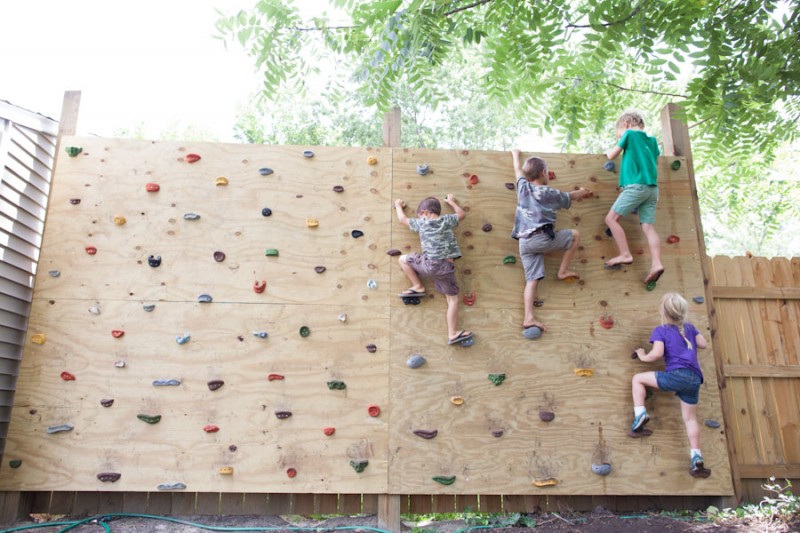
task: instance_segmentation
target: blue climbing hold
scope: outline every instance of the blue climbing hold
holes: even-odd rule
[[[261,331],[257,332],[253,332],[253,336],[263,339],[266,339],[268,336],[268,332],[264,331]]]
[[[716,429],[720,427],[722,425],[717,421],[718,420],[708,419],[704,422],[707,427]]]
[[[691,299],[697,304],[701,304],[704,303],[704,297],[700,296],[696,296]]]
[[[523,335],[526,339],[533,340],[540,338],[542,334],[542,330],[536,326],[531,326],[523,330]]]
[[[183,334],[185,335],[180,335],[176,336],[176,342],[181,345],[188,343],[191,337],[187,334]]]
[[[273,173],[273,169],[265,167],[259,169],[259,173],[263,176],[269,175]]]
[[[148,262],[149,266],[155,268],[160,266],[161,262],[161,256],[157,256],[151,255],[148,258]]]
[[[152,386],[179,386],[181,383],[181,381],[177,379],[157,379],[152,382]]]
[[[199,295],[197,299],[199,303],[211,303],[213,299],[211,295],[206,293]]]
[[[417,167],[417,173],[422,176],[425,176],[429,171],[429,165],[427,164],[418,164]]]
[[[603,168],[607,171],[611,172],[615,170],[615,164],[613,160],[609,160],[604,163]]]
[[[409,357],[406,364],[409,368],[414,369],[418,368],[422,366],[426,363],[426,359],[422,355],[418,354],[414,354]]]

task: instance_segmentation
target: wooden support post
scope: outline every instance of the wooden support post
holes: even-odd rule
[[[383,145],[387,147],[399,148],[402,146],[401,137],[401,112],[399,107],[395,107],[384,115],[383,134]]]
[[[725,426],[725,431],[735,498],[735,502],[726,502],[726,507],[735,507],[743,498],[741,478],[738,470],[738,461],[733,437],[734,433],[729,426],[728,422],[733,419],[726,391],[725,362],[718,343],[713,342],[714,333],[718,330],[718,326],[712,289],[712,285],[709,280],[710,262],[707,256],[694,171],[689,131],[680,106],[671,102],[662,109],[661,118],[665,155],[685,156],[691,195],[691,199],[700,254],[700,261],[705,291],[705,299],[711,332],[713,350],[721,403]]]
[[[379,495],[378,502],[378,528],[388,530],[396,533],[400,533],[401,529],[400,509],[401,505],[401,499],[400,495]]]

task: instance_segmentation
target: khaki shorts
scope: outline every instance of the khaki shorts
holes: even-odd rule
[[[534,234],[527,238],[519,239],[519,249],[525,273],[525,277],[526,281],[533,281],[545,278],[544,259],[544,254],[548,252],[568,250],[572,246],[573,240],[573,231],[568,229],[566,230],[559,230],[555,232],[555,238],[552,239],[545,233]]]
[[[421,254],[415,253],[405,255],[407,264],[422,278],[433,281],[435,290],[445,295],[458,295],[459,291],[455,274],[455,266],[453,262],[442,259],[431,259]]]

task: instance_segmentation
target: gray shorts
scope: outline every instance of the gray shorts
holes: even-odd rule
[[[640,223],[654,224],[657,203],[659,195],[659,190],[657,186],[651,186],[639,184],[633,184],[625,187],[620,194],[610,209],[623,217],[629,214],[635,209],[637,210]]]
[[[567,250],[572,246],[573,240],[573,230],[559,230],[555,232],[555,238],[551,239],[546,233],[535,234],[527,238],[519,239],[519,249],[525,273],[525,280],[530,281],[539,280],[545,278],[544,261],[543,254],[553,251],[562,251]]]
[[[435,290],[445,295],[458,295],[459,291],[455,274],[455,264],[451,261],[440,259],[431,259],[421,254],[416,253],[406,254],[406,262],[422,278],[433,281]]]

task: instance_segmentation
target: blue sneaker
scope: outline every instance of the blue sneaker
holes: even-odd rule
[[[631,432],[640,432],[649,421],[649,417],[646,411],[635,417],[631,427]]]

